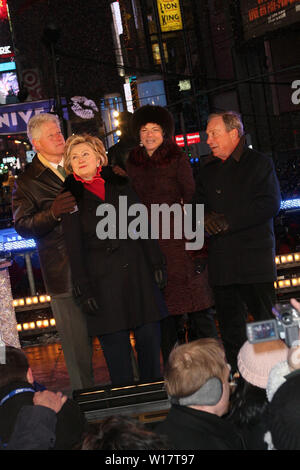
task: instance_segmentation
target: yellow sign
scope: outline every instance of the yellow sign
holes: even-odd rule
[[[182,20],[180,8],[180,4],[179,0],[170,1],[162,0],[157,0],[157,4],[160,22],[161,30],[163,32],[173,31],[182,29]]]

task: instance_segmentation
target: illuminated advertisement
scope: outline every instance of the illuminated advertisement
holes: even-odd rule
[[[5,104],[9,104],[17,102],[17,95],[19,91],[19,88],[17,76],[15,72],[11,71],[12,72],[0,72],[0,103],[1,105]],[[2,65],[1,63],[0,66]]]
[[[265,33],[270,32],[282,27],[287,26],[300,20],[300,0],[241,0],[241,10],[244,33],[244,37],[246,40],[264,35]]]
[[[201,141],[200,134],[199,132],[196,132],[192,133],[186,134],[186,138],[187,144],[188,146],[193,144],[200,143]],[[184,135],[176,135],[175,138],[176,143],[178,146],[183,147],[185,146]]]
[[[53,99],[42,101],[38,101],[14,104],[0,107],[0,135],[5,135],[21,133],[26,133],[28,120],[34,115],[43,113],[54,112],[55,108],[55,100]],[[62,98],[63,110],[64,119],[68,120],[68,115],[66,103],[66,99]]]
[[[11,33],[8,15],[7,0],[0,0],[0,59],[14,56],[13,46]]]
[[[178,30],[182,30],[183,26],[182,23],[182,19],[179,0],[171,1],[161,0],[157,0],[157,5],[160,23],[161,31],[164,32],[174,31]]]

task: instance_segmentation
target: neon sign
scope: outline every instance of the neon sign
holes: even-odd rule
[[[0,0],[0,20],[2,21],[8,19],[7,2],[6,0]]]

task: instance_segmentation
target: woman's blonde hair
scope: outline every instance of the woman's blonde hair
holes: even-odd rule
[[[94,136],[87,134],[78,135],[74,134],[67,139],[64,151],[64,168],[67,174],[72,173],[71,158],[71,151],[76,145],[84,143],[90,146],[97,156],[99,156],[101,166],[106,166],[108,163],[108,159],[106,153],[105,148],[101,140]]]

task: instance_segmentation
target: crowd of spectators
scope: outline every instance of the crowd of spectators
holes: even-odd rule
[[[238,371],[233,377],[230,372],[221,343],[216,338],[203,338],[191,342],[178,345],[172,351],[165,369],[165,386],[170,402],[170,407],[164,420],[148,426],[133,416],[111,415],[95,423],[88,423],[77,402],[58,392],[49,391],[35,381],[25,353],[20,349],[5,345],[5,361],[0,362],[0,450],[97,450],[112,451],[143,450],[147,451],[220,450],[242,451],[255,450],[300,450],[299,414],[300,406],[300,350],[298,343],[289,348],[282,339],[253,344],[246,341],[240,350],[238,358]],[[300,304],[293,298],[290,303],[300,312]]]

